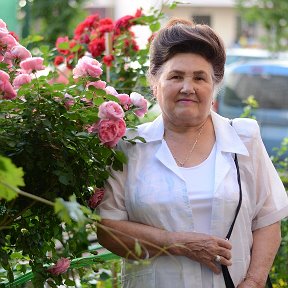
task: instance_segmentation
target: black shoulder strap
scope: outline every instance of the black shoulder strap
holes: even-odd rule
[[[234,226],[235,223],[241,207],[242,203],[242,191],[241,182],[239,166],[237,154],[234,155],[234,160],[237,172],[237,179],[239,190],[239,199],[237,207],[235,213],[233,221],[228,232],[226,236],[226,239],[230,239]]]
[[[234,155],[234,160],[237,172],[237,179],[239,190],[239,199],[237,207],[235,213],[233,221],[228,232],[226,236],[226,239],[230,239],[234,226],[235,223],[241,207],[242,203],[242,190],[241,183],[240,172],[239,168],[238,157],[236,153]],[[232,120],[230,120],[230,125],[233,126]]]
[[[238,159],[237,155],[235,152],[234,159],[234,160],[237,172],[237,180],[239,188],[239,199],[237,207],[235,213],[233,221],[228,232],[226,236],[226,239],[230,239],[234,226],[235,223],[241,207],[242,201],[242,191],[240,173]],[[221,265],[223,275],[225,283],[226,288],[235,288],[235,286],[232,279],[227,266]],[[266,287],[271,288],[272,288],[272,283],[270,278],[268,274],[267,282],[266,283]],[[233,126],[232,120],[230,120],[230,125]]]

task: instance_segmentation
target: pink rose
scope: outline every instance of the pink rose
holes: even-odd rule
[[[111,95],[116,96],[118,95],[118,93],[115,88],[111,86],[107,86],[105,89],[106,93]]]
[[[1,28],[0,26],[0,39],[4,37],[5,36],[9,35],[9,31],[5,28]]]
[[[92,133],[94,134],[98,133],[98,129],[99,123],[97,122],[91,125],[88,125],[86,128],[88,132],[88,133]]]
[[[98,134],[100,141],[104,144],[109,147],[115,147],[118,142],[125,134],[126,130],[126,124],[124,120],[122,119],[113,120],[109,119],[103,119],[99,121],[98,128]]]
[[[13,86],[15,89],[19,89],[23,84],[30,83],[32,79],[30,75],[28,74],[18,74],[20,75],[16,76],[13,82]]]
[[[80,58],[77,64],[73,70],[73,77],[74,79],[85,76],[90,76],[96,78],[97,78],[101,75],[103,71],[100,67],[103,65],[97,61],[97,60],[87,56],[82,56],[84,57]]]
[[[36,71],[45,69],[45,65],[44,67],[43,64],[44,59],[41,57],[30,57],[32,58],[28,58],[22,61],[21,60],[20,66],[26,73],[30,73]]]
[[[137,108],[134,112],[138,117],[142,117],[147,113],[148,109],[148,105],[147,101],[141,94],[134,92],[133,91],[130,95],[131,101],[133,105],[137,107]]]
[[[67,110],[69,110],[71,106],[73,106],[75,102],[74,98],[70,94],[66,93],[64,97],[64,105]]]
[[[47,269],[48,272],[54,275],[58,275],[62,274],[66,272],[70,266],[70,262],[72,262],[67,258],[62,257],[62,258],[59,259],[55,265],[50,268]]]
[[[101,80],[99,80],[97,81],[88,83],[87,86],[89,87],[91,85],[98,89],[105,89],[106,85],[106,82]]]
[[[105,190],[103,189],[105,188],[95,188],[94,190],[94,194],[90,197],[88,201],[88,205],[91,209],[95,209],[100,203],[103,198]]]
[[[0,37],[0,46],[4,48],[4,49],[11,50],[14,46],[18,45],[18,44],[14,37],[9,34],[5,35],[2,36],[4,37]],[[4,32],[5,34],[5,31]]]
[[[10,78],[9,74],[4,71],[0,70],[0,80],[1,82],[0,83],[3,82],[9,81],[10,79]]]
[[[10,52],[5,53],[8,55],[5,57],[12,59],[20,59],[20,61],[22,61],[28,58],[31,58],[32,56],[29,50],[27,50],[24,46],[20,45],[15,45],[17,46],[12,47],[10,51]]]
[[[11,80],[10,79],[9,75],[5,72],[1,70],[0,71],[0,95],[2,95],[2,97],[0,98],[7,99],[14,99],[17,95],[16,91],[13,88],[9,80]]]
[[[124,109],[128,110],[130,105],[132,104],[131,100],[128,94],[119,94],[115,96],[119,99],[120,103],[124,108]]]
[[[102,119],[112,119],[116,120],[124,117],[124,112],[121,106],[117,103],[113,101],[109,101],[101,104],[99,107],[98,117]]]
[[[4,28],[7,29],[7,26],[5,22],[1,19],[0,20],[0,28]]]

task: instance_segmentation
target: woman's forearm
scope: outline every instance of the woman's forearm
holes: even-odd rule
[[[250,265],[246,277],[245,281],[238,286],[239,288],[250,287],[265,287],[265,285],[268,275],[281,242],[281,232],[280,221],[273,224],[253,231],[253,244]]]
[[[101,245],[105,247],[112,252],[122,257],[127,258],[132,258],[132,259],[153,257],[153,256],[167,252],[166,248],[168,244],[168,232],[164,230],[150,226],[134,222],[126,221],[121,221],[109,220],[103,219],[99,225],[97,231],[98,240]],[[140,245],[141,249],[141,255],[137,255],[136,245]]]
[[[229,266],[231,263],[231,250],[232,246],[229,241],[221,238],[201,233],[187,232],[172,232],[146,225],[129,221],[120,221],[103,219],[99,225],[97,230],[98,240],[101,245],[116,254],[122,257],[131,259],[150,258],[157,255],[184,256],[194,261],[197,261],[205,265],[215,273],[220,273],[220,266],[214,261],[217,254],[221,259],[221,264]],[[135,249],[137,244],[141,247],[141,254]]]

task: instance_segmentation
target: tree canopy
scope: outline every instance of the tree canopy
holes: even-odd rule
[[[241,16],[249,23],[258,23],[262,25],[266,31],[266,36],[262,39],[264,44],[269,50],[276,51],[282,51],[287,50],[288,28],[288,22],[287,18],[288,12],[288,0],[236,0],[236,6],[239,11]]]

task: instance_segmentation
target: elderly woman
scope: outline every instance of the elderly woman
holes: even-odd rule
[[[266,152],[260,136],[259,126],[255,120],[247,119],[235,119],[231,122],[211,110],[214,94],[224,75],[225,51],[222,41],[208,25],[195,25],[189,21],[173,18],[167,25],[158,32],[151,45],[149,78],[153,92],[159,103],[162,113],[154,122],[140,125],[137,130],[127,131],[127,136],[131,138],[138,135],[146,139],[145,143],[140,141],[135,144],[123,142],[118,147],[128,156],[128,162],[123,171],[114,172],[107,183],[105,197],[97,210],[102,218],[98,233],[99,242],[110,251],[123,257],[122,278],[123,287],[144,288],[189,288],[221,288],[225,287],[221,266],[227,266],[235,286],[240,288],[264,287],[269,272],[281,240],[280,229],[280,220],[288,215],[288,198],[282,183]],[[230,240],[225,239],[233,221],[238,203],[241,205]],[[238,157],[242,201],[239,202],[239,191],[237,168],[234,162],[235,153]],[[135,261],[138,254],[149,261]],[[141,246],[141,251],[134,249]]]

